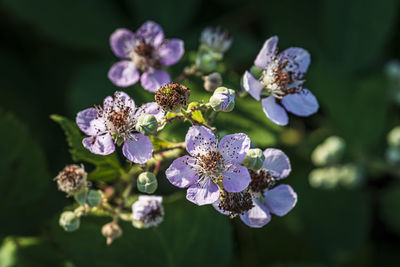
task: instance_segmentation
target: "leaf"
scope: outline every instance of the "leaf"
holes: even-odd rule
[[[191,114],[192,119],[193,119],[198,122],[201,123],[205,124],[207,122],[204,119],[202,112],[199,110],[194,110],[196,111],[192,111]],[[197,102],[193,102],[189,104],[187,110],[188,112],[192,110],[192,109],[196,109],[199,103]]]
[[[66,134],[68,143],[70,148],[70,152],[73,160],[76,162],[82,161],[90,163],[96,166],[96,169],[91,173],[88,176],[89,179],[94,180],[109,181],[118,178],[120,174],[121,166],[115,153],[105,156],[97,155],[90,152],[90,151],[83,147],[82,142],[83,136],[80,132],[79,128],[75,123],[64,117],[57,115],[51,115],[51,119],[58,123],[62,128]]]

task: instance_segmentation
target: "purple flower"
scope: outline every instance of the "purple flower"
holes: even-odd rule
[[[247,189],[239,194],[233,195],[229,195],[216,201],[213,206],[220,212],[231,217],[239,215],[242,221],[250,227],[259,228],[267,224],[271,218],[271,214],[282,216],[286,215],[295,205],[297,201],[297,195],[289,185],[283,184],[273,187],[276,181],[287,177],[291,170],[289,159],[281,150],[275,149],[265,149],[264,154],[265,158],[262,169],[256,171],[250,170],[251,181]],[[247,204],[250,197],[252,200],[252,205]]]
[[[99,106],[86,109],[78,113],[76,118],[76,122],[80,129],[89,136],[83,139],[83,144],[85,148],[89,149],[93,154],[106,155],[113,153],[115,149],[114,142],[118,145],[123,144],[122,152],[127,159],[136,163],[144,163],[152,157],[153,147],[149,137],[135,131],[136,122],[139,116],[144,113],[154,115],[159,121],[164,115],[164,111],[158,108],[157,104],[153,102],[142,105],[139,109],[136,108],[134,100],[125,93],[117,91],[114,95],[114,98],[110,96],[106,97],[103,102],[103,107]]]
[[[308,52],[302,48],[294,47],[289,48],[278,54],[278,50],[277,45],[279,37],[275,36],[268,39],[254,61],[255,66],[262,69],[262,75],[258,81],[250,72],[246,71],[243,78],[243,87],[252,97],[259,101],[264,88],[268,96],[261,100],[264,112],[270,120],[279,125],[286,125],[288,122],[288,116],[286,110],[298,116],[308,116],[317,112],[319,105],[314,95],[307,89],[303,88],[303,77],[307,70],[310,63],[310,56]],[[276,102],[276,98],[280,101],[283,107]]]
[[[184,156],[176,159],[166,171],[166,176],[171,183],[176,186],[182,188],[188,188],[186,198],[190,201],[198,205],[212,204],[220,197],[220,188],[230,192],[239,192],[245,189],[250,183],[250,177],[248,169],[238,164],[243,161],[250,147],[250,140],[247,135],[241,133],[228,135],[222,138],[218,145],[217,139],[210,129],[202,126],[192,126],[188,131],[185,142],[187,151],[192,156]]]
[[[136,83],[140,78],[142,87],[151,92],[155,92],[161,86],[171,81],[170,77],[168,73],[160,68],[163,66],[169,66],[174,64],[180,60],[184,52],[184,45],[182,40],[178,39],[164,39],[164,34],[162,28],[156,23],[152,21],[147,21],[134,33],[127,29],[118,29],[111,35],[110,40],[111,48],[115,55],[122,60],[113,65],[108,73],[109,79],[116,85],[120,87],[127,87]],[[142,75],[139,74],[139,69],[142,73]]]
[[[164,213],[162,202],[162,196],[148,196],[140,195],[138,199],[132,206],[132,215],[133,225],[138,228],[144,228],[155,227],[159,225],[163,221]]]

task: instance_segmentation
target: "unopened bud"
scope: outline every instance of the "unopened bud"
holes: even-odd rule
[[[214,111],[219,111],[228,112],[232,111],[235,105],[235,91],[231,89],[229,89],[225,87],[218,87],[214,92],[209,101],[210,104]]]
[[[154,115],[146,114],[141,114],[138,119],[137,123],[136,124],[136,130],[144,135],[149,135],[153,134],[157,131],[158,125],[157,119],[156,119]]]
[[[137,187],[140,192],[151,194],[155,192],[157,188],[158,184],[158,182],[156,176],[151,172],[143,172],[138,176],[137,183]]]
[[[59,224],[65,231],[70,232],[74,231],[78,229],[80,225],[80,219],[74,212],[70,211],[66,211],[62,213],[59,220]]]
[[[400,149],[395,147],[390,147],[388,148],[387,149],[385,154],[386,158],[386,159],[389,163],[390,164],[396,164],[400,163]]]
[[[90,207],[95,207],[99,206],[102,201],[102,195],[100,191],[96,190],[90,190],[87,196],[87,202]]]
[[[222,85],[222,79],[221,75],[218,72],[214,72],[206,76],[203,76],[205,90],[211,92],[215,91],[215,89]]]
[[[252,148],[254,149],[250,149],[245,158],[243,162],[243,165],[250,169],[255,170],[257,170],[261,168],[265,159],[265,157],[262,150],[258,148]]]
[[[343,186],[348,188],[352,188],[358,185],[362,182],[363,174],[362,170],[354,164],[348,164],[344,165],[340,165],[321,168],[315,169],[310,173],[309,178],[310,186],[318,188],[332,189],[338,186],[339,184]]]
[[[83,165],[80,166],[76,165],[68,165],[53,179],[58,182],[57,183],[58,187],[59,190],[71,195],[87,187],[87,174],[84,169]]]
[[[122,230],[116,222],[112,221],[113,222],[108,223],[103,226],[101,231],[103,236],[106,237],[106,243],[107,245],[111,245],[111,244],[115,239],[119,238],[122,234]]]
[[[389,79],[395,80],[399,81],[400,79],[400,62],[397,60],[393,60],[388,63],[387,64],[385,68],[385,72]]]
[[[336,163],[340,160],[343,155],[344,154],[346,145],[344,140],[340,137],[334,136],[330,136],[332,137],[327,138],[324,142],[316,147],[311,156],[313,163],[317,166],[329,165],[330,164]]]
[[[396,126],[398,127],[393,128],[389,133],[387,137],[388,142],[389,146],[394,147],[400,148],[400,126]]]
[[[186,106],[188,102],[190,95],[190,89],[182,85],[175,83],[171,83],[162,86],[158,90],[155,95],[155,100],[160,108],[166,111],[170,112],[179,113],[181,107]]]
[[[74,199],[82,206],[85,206],[87,199],[88,195],[88,191],[87,188],[82,188],[80,191],[73,194]]]
[[[199,52],[196,59],[196,65],[198,69],[202,72],[208,73],[209,72],[215,71],[217,67],[217,60],[215,54],[211,52],[208,53],[203,51],[204,52]]]

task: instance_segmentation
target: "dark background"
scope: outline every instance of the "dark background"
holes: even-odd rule
[[[400,195],[398,177],[383,169],[374,169],[370,163],[385,157],[386,135],[399,121],[399,109],[391,101],[384,69],[387,62],[400,57],[399,2],[395,0],[374,1],[370,0],[305,1],[287,0],[276,1],[186,0],[160,1],[98,0],[65,1],[49,0],[1,0],[0,5],[0,242],[0,266],[269,266],[397,266],[400,247]],[[72,204],[57,189],[52,179],[67,164],[72,163],[65,137],[58,125],[48,117],[52,114],[60,114],[73,119],[78,111],[98,103],[118,89],[107,80],[107,70],[117,60],[110,51],[108,38],[117,27],[125,27],[134,30],[149,19],[159,22],[167,36],[184,39],[186,52],[197,50],[199,34],[204,27],[220,25],[229,30],[234,38],[233,45],[225,56],[225,83],[235,89],[239,89],[240,76],[250,67],[264,41],[272,35],[279,35],[279,47],[300,46],[311,52],[312,62],[306,78],[308,87],[317,96],[321,107],[318,114],[304,119],[291,116],[289,127],[282,128],[269,123],[262,112],[260,104],[249,98],[237,100],[235,112],[220,115],[216,122],[219,129],[229,132],[244,131],[260,148],[275,147],[283,149],[291,159],[293,172],[284,182],[291,184],[298,194],[299,200],[293,211],[284,217],[273,217],[271,222],[262,229],[249,229],[238,219],[230,220],[218,214],[210,207],[197,207],[180,197],[166,199],[166,220],[157,230],[136,230],[128,224],[123,224],[124,236],[107,248],[99,230],[108,218],[83,218],[80,230],[66,234],[57,224],[57,218],[67,204]],[[365,179],[360,186],[350,189],[340,187],[330,190],[311,188],[308,182],[308,173],[314,168],[309,158],[313,148],[326,137],[333,134],[343,137],[348,143],[344,161],[357,163],[364,167]],[[152,100],[152,95],[137,85],[125,90],[140,104]],[[182,140],[189,124],[177,124],[165,130],[165,137]],[[190,84],[194,99],[206,99],[210,95],[201,89],[201,78],[194,78]],[[175,190],[159,175],[160,187],[156,194],[171,194]],[[186,55],[181,62],[168,70],[175,78],[190,60]]]

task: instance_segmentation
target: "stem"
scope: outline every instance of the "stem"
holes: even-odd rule
[[[207,120],[207,124],[209,125],[213,125],[212,124],[217,116],[218,114],[218,112],[217,112],[213,110],[212,110],[210,115],[209,116]]]
[[[175,82],[179,83],[185,80],[190,76],[196,73],[198,69],[199,68],[195,65],[194,65],[190,67],[186,67],[183,71],[175,80]]]

